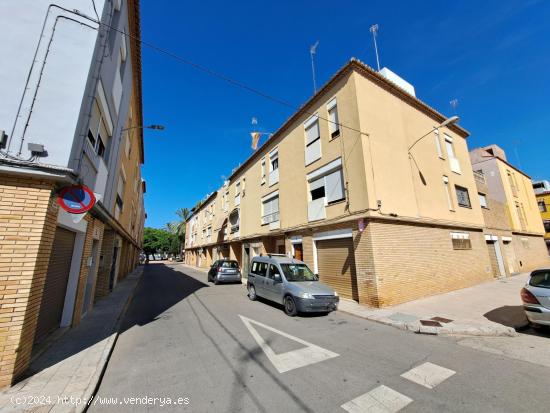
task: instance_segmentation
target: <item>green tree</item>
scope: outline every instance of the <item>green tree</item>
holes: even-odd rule
[[[157,253],[172,253],[173,249],[174,239],[177,246],[178,239],[176,235],[170,232],[165,229],[161,229],[146,227],[144,230],[144,234],[143,249],[147,256]]]

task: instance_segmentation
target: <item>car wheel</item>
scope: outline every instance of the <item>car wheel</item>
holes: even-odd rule
[[[285,313],[289,316],[293,317],[297,315],[297,309],[295,301],[293,297],[289,295],[285,297],[284,301],[284,305]]]
[[[248,297],[251,301],[255,301],[257,298],[257,297],[254,285],[250,284],[248,287]]]

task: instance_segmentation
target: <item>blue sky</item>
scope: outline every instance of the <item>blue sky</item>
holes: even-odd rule
[[[452,115],[451,99],[458,99],[457,113],[461,118],[460,124],[470,132],[469,148],[496,143],[506,150],[509,161],[534,178],[550,178],[550,42],[550,0],[505,1],[338,1],[221,1],[179,2],[168,0],[143,1],[142,6],[142,36],[145,40],[298,106],[312,95],[312,87],[309,48],[316,40],[320,41],[316,58],[318,84],[324,83],[353,56],[374,67],[376,63],[369,26],[376,23],[380,26],[378,40],[381,64],[390,68],[415,86],[418,97],[444,114]],[[235,167],[251,154],[250,144],[251,118],[257,116],[260,130],[274,131],[292,114],[291,110],[216,79],[143,46],[143,90],[145,123],[161,123],[167,127],[164,131],[145,131],[145,163],[147,226],[160,227],[175,219],[174,211],[182,206],[190,208],[208,192],[216,190]]]

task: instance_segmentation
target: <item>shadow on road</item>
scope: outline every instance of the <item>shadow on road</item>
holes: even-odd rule
[[[493,322],[509,327],[516,328],[516,329],[523,328],[528,325],[528,321],[525,315],[524,311],[523,306],[503,306],[490,311],[484,314],[484,317]]]
[[[144,272],[135,291],[134,296],[123,321],[121,325],[120,334],[136,325],[143,326],[162,317],[166,317],[166,311],[198,290],[209,285],[175,270],[163,263],[152,263],[144,266]],[[20,381],[83,351],[106,339],[113,334],[112,323],[113,317],[118,318],[121,309],[119,296],[127,294],[128,285],[124,279],[116,287],[111,294],[99,300],[88,315],[78,326],[69,330],[57,340],[52,343],[42,354],[32,361],[27,371],[16,381]]]

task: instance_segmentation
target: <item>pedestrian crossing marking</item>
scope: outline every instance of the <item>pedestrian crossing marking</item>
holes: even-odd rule
[[[396,413],[405,407],[413,401],[412,399],[386,386],[382,385],[340,406],[349,413]]]
[[[284,373],[294,369],[317,363],[323,361],[339,356],[338,354],[296,337],[241,315],[239,316],[255,340],[279,373]],[[279,354],[276,354],[270,346],[265,341],[253,326],[254,324],[263,328],[306,346],[302,348]]]
[[[429,362],[428,362],[416,367],[401,375],[401,377],[430,389],[432,389],[456,373],[455,371],[445,368]]]

